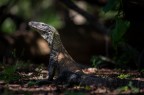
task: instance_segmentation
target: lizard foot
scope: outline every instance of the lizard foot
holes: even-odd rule
[[[39,87],[40,86],[48,84],[52,84],[54,82],[48,79],[44,79],[46,80],[40,80],[36,81],[36,83]]]
[[[54,79],[55,82],[54,83],[58,84],[62,84],[66,86],[67,87],[75,85],[78,85],[80,80],[79,80],[81,76],[80,74],[71,72],[72,71],[63,71],[60,75],[55,81]]]

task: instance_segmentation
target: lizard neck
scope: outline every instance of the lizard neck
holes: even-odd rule
[[[58,58],[58,62],[61,62],[59,63],[63,62],[68,63],[66,62],[72,63],[76,63],[73,59],[69,54],[65,48],[64,47],[62,43],[61,48],[60,52],[59,50]]]
[[[65,48],[64,47],[61,41],[60,36],[59,34],[55,34],[53,39],[52,48],[51,55],[58,57],[57,58],[57,62],[60,63],[76,63],[73,59],[69,54]]]
[[[62,43],[59,35],[54,35],[52,46],[52,48],[50,56],[50,63],[53,62],[51,63],[55,62],[59,64],[57,65],[61,67],[59,67],[60,71],[67,70],[73,71],[74,72],[78,72],[82,70],[82,68],[86,68],[85,67],[79,64],[72,59],[74,58],[72,58],[64,47]]]

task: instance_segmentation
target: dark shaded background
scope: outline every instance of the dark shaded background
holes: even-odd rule
[[[50,51],[46,41],[42,39],[38,33],[31,31],[27,25],[28,22],[32,20],[44,22],[53,25],[60,32],[62,41],[65,47],[71,55],[77,62],[90,65],[91,64],[90,60],[94,55],[98,56],[102,55],[111,58],[115,57],[115,51],[111,44],[110,38],[108,35],[111,31],[115,24],[115,15],[119,10],[124,12],[124,20],[128,20],[131,24],[125,36],[126,42],[138,51],[140,56],[138,58],[140,62],[137,61],[136,63],[131,60],[128,62],[129,66],[141,65],[137,67],[141,67],[143,62],[143,53],[141,53],[143,50],[143,43],[144,39],[143,26],[144,25],[142,12],[144,8],[144,4],[143,0],[122,0],[122,5],[120,9],[114,10],[104,14],[103,8],[107,5],[110,0],[72,0],[74,1],[68,0],[1,0],[0,3],[0,59],[1,63],[12,64],[16,62],[14,61],[18,59],[25,60],[30,60],[36,63],[43,63],[48,64],[48,57]]]

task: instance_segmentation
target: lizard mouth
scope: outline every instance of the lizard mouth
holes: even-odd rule
[[[33,29],[37,29],[37,26],[36,22],[32,21],[27,24]]]

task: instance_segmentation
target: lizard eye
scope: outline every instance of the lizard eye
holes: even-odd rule
[[[42,24],[42,26],[45,26],[45,24]]]

